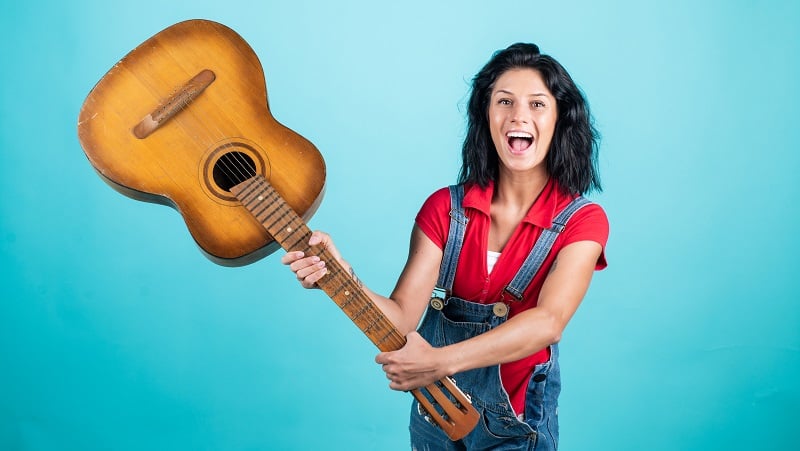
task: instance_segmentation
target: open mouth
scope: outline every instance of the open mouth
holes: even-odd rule
[[[520,153],[525,151],[532,145],[533,141],[533,136],[529,133],[523,132],[514,131],[507,133],[507,141],[510,149],[515,153]]]

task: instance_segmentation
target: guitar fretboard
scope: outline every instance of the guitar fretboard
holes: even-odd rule
[[[316,283],[367,336],[381,351],[392,351],[400,349],[405,343],[405,338],[369,297],[360,286],[344,269],[327,249],[322,246],[309,246],[308,242],[312,232],[302,219],[285,201],[263,176],[257,175],[231,188],[232,192],[252,215],[261,223],[280,246],[287,251],[302,251],[307,255],[317,255],[325,262],[329,273]]]

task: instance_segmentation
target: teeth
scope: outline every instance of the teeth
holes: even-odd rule
[[[532,135],[528,133],[522,132],[510,132],[506,135],[511,138],[526,138],[531,139]]]

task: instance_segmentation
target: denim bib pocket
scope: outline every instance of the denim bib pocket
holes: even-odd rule
[[[528,425],[522,422],[515,417],[508,415],[508,411],[502,412],[497,412],[486,405],[482,410],[481,426],[486,434],[490,437],[501,442],[510,444],[510,441],[521,444],[528,444],[530,450],[535,448],[537,442],[538,436],[537,432]]]

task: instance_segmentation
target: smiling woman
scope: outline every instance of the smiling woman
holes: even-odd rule
[[[415,399],[411,411],[411,440],[413,449],[517,449],[554,450],[558,447],[557,404],[561,386],[557,343],[588,289],[594,270],[606,267],[604,252],[609,226],[603,209],[581,195],[600,186],[596,168],[597,138],[585,99],[563,67],[532,44],[516,44],[496,53],[473,81],[459,184],[433,192],[416,217],[408,260],[392,294],[388,298],[362,288],[407,338],[406,344],[399,350],[380,353],[376,358],[394,390],[413,390],[451,376],[467,394],[483,417],[480,426],[458,441],[451,441],[431,418],[435,415]],[[360,286],[351,266],[342,258],[328,234],[314,231],[308,244],[325,246],[332,263],[302,252],[289,252],[282,258],[306,289],[323,285],[335,272],[328,273],[328,266],[345,267]],[[436,288],[445,293],[443,298],[427,296]],[[418,331],[413,330],[425,314]]]
[[[489,107],[489,117],[492,140],[502,164],[499,169],[508,171],[507,176],[518,173],[522,177],[536,176],[533,174],[522,174],[527,171],[535,171],[546,177],[546,168],[541,164],[547,155],[554,132],[557,116],[557,106],[552,94],[547,88],[539,72],[532,69],[515,69],[505,72],[496,82],[491,97],[492,101]]]
[[[215,19],[236,29],[252,46],[264,67],[272,115],[317,146],[327,165],[325,196],[309,224],[327,231],[361,279],[376,292],[389,296],[406,261],[411,222],[430,193],[457,181],[472,78],[499,48],[531,39],[565,66],[585,93],[603,136],[598,158],[604,191],[587,196],[604,207],[613,228],[606,251],[610,267],[593,275],[590,289],[559,342],[563,389],[559,398],[560,450],[735,451],[796,449],[800,392],[800,281],[796,275],[800,250],[800,210],[786,202],[800,196],[797,126],[800,90],[800,1],[518,2],[504,9],[484,0],[453,2],[275,1],[115,2],[95,0],[9,2],[3,14],[1,121],[0,283],[0,450],[139,450],[256,449],[349,451],[409,449],[408,424],[412,395],[390,391],[372,344],[321,291],[303,292],[291,273],[277,265],[283,250],[243,268],[221,267],[204,258],[175,210],[123,198],[100,180],[81,149],[74,130],[79,108],[93,86],[127,51],[170,24],[193,18]],[[485,296],[481,253],[488,240],[476,234],[486,217],[474,202],[464,209],[470,220],[452,295]],[[571,120],[566,93],[548,81],[560,112],[548,156],[551,181],[574,155],[555,152]],[[515,258],[513,236],[487,274],[493,285]],[[487,139],[475,158],[492,156],[487,103],[476,111],[487,126],[477,135]],[[260,166],[249,140],[230,143]],[[216,157],[192,173],[215,179]],[[217,78],[192,104],[205,100],[225,81]],[[567,230],[576,228],[588,205],[570,219]],[[176,81],[166,95],[189,82],[196,72]],[[145,106],[128,128],[156,110]],[[496,205],[489,205],[495,218],[505,217]],[[474,275],[476,288],[461,284]],[[228,193],[208,190],[215,199]]]

